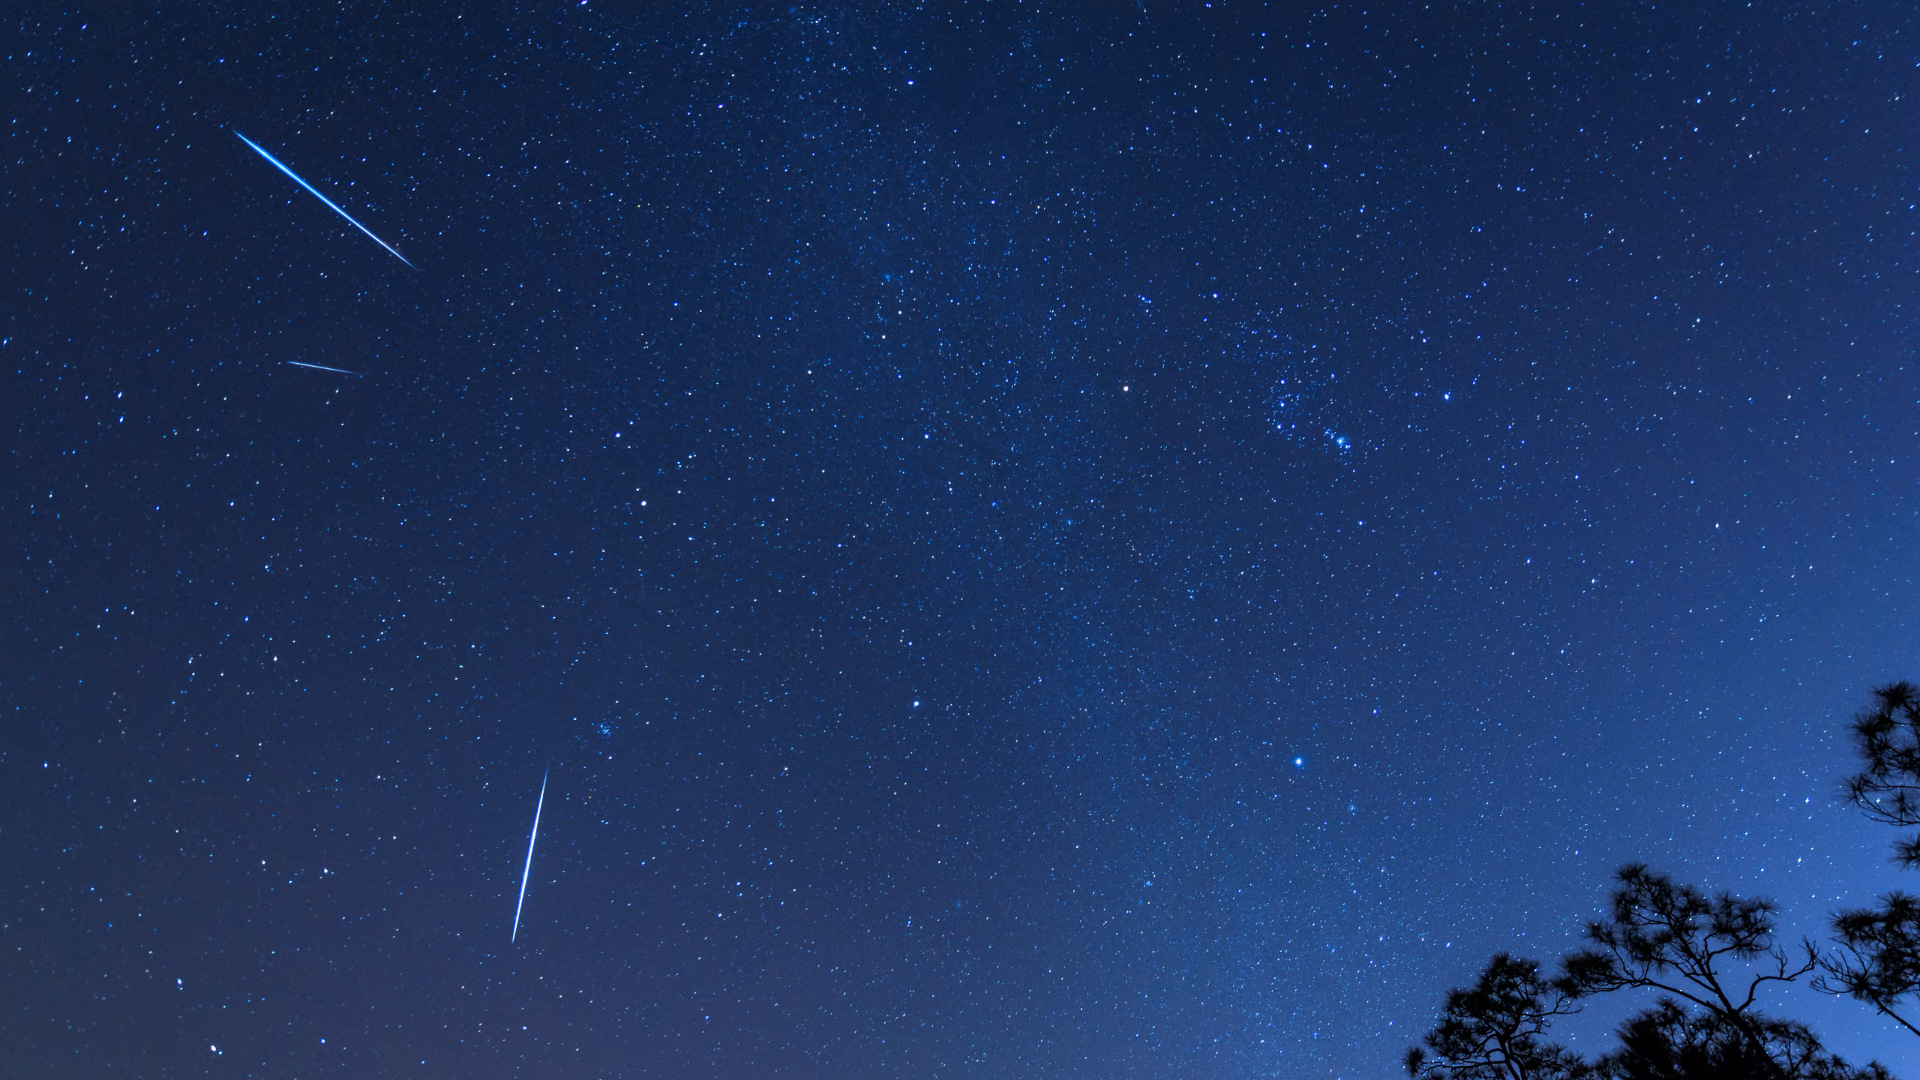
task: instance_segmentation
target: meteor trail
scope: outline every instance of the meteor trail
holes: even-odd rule
[[[363,374],[342,369],[310,363],[295,361],[282,361],[286,364],[324,371],[357,376]]]
[[[351,216],[343,209],[298,175],[263,148],[236,130],[234,134],[274,166],[296,182],[406,265],[413,267],[400,253]]]
[[[547,774],[543,774],[543,779],[536,807],[536,814],[530,835],[528,851],[521,884],[510,943],[517,941],[517,930],[528,882],[541,811],[544,801],[544,792],[547,782]]]

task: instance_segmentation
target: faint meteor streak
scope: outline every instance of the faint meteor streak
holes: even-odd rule
[[[544,801],[544,793],[547,782],[547,774],[543,774],[543,779],[536,807],[536,814],[530,835],[529,844],[516,910],[510,943],[517,942],[517,931],[524,902],[541,813]]]
[[[355,219],[344,210],[263,148],[236,130],[234,134],[269,162],[386,250],[412,269],[413,265],[396,250]]]
[[[357,376],[361,376],[362,373],[353,372],[345,369],[310,363],[295,361],[282,361],[286,364],[324,371]]]

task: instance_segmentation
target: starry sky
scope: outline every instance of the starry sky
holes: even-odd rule
[[[1916,665],[1915,127],[1920,48],[1913,9],[1894,3],[1298,5],[1166,3],[714,7],[558,2],[95,5],[25,2],[4,15],[0,223],[0,1076],[1248,1078],[1383,1076],[1496,950],[1554,961],[1602,906],[1613,868],[1640,859],[1686,882],[1778,899],[1787,935],[1822,934],[1827,911],[1917,882],[1887,862],[1888,833],[1840,806],[1848,715]],[[1848,1055],[1916,1073],[1920,1048],[1866,1007],[1792,988],[1766,999]],[[409,269],[234,137],[255,140],[405,256]],[[1595,1050],[1623,1000],[1563,1029]]]

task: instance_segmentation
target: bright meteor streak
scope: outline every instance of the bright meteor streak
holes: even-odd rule
[[[331,200],[263,148],[236,130],[234,134],[269,162],[382,247],[412,269],[412,264],[393,248]]]
[[[284,364],[317,370],[358,376],[362,374],[335,367],[296,361],[283,361]]]
[[[547,775],[543,773],[543,779],[536,807],[536,814],[530,835],[529,846],[517,903],[510,943],[517,942],[517,930],[524,902],[535,844],[537,839],[538,825],[544,801],[544,793],[547,782]]]

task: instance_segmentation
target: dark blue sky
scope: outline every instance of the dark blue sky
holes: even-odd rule
[[[29,4],[5,17],[0,513],[0,1076],[1381,1077],[1495,950],[1556,959],[1630,859],[1706,886],[1776,897],[1791,936],[1907,880],[1886,861],[1888,834],[1839,806],[1847,718],[1877,683],[1915,675],[1915,97],[1920,85],[1913,12],[1897,4],[1257,7],[1252,4],[691,11],[509,1],[448,7],[353,3],[298,11]],[[1920,1066],[1912,1041],[1864,1007],[1792,989],[1772,999],[1850,1057]],[[411,271],[247,149],[253,138],[407,257]],[[508,941],[536,791],[552,769],[518,943]],[[1568,1028],[1592,1049],[1624,1000]]]

